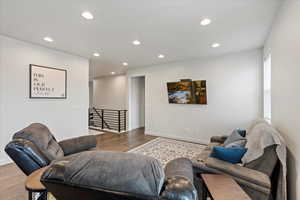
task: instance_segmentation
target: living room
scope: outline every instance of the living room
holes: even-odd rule
[[[14,0],[0,0],[0,200],[17,199],[148,199],[230,199],[232,194],[237,199],[300,199],[298,190],[300,186],[299,177],[300,164],[297,156],[300,152],[298,135],[299,125],[297,118],[299,111],[298,77],[300,29],[298,25],[300,6],[299,0],[234,1],[159,1],[72,1],[68,0],[43,2],[32,0],[22,2]],[[63,182],[58,182],[61,170],[65,170]]]

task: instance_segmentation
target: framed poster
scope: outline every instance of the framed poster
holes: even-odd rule
[[[67,71],[63,69],[59,69],[55,68],[47,67],[31,64],[30,65],[29,81],[30,87],[30,98],[56,99],[66,99],[67,97]]]

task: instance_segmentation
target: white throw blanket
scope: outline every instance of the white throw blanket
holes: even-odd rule
[[[263,155],[264,149],[272,145],[277,145],[276,152],[281,164],[277,186],[277,195],[276,200],[287,200],[287,187],[286,178],[287,174],[286,157],[287,152],[286,151],[286,145],[284,140],[278,131],[269,124],[268,122],[259,120],[256,124],[252,126],[247,135],[247,143],[246,148],[248,148],[247,152],[242,159],[243,163],[248,163],[258,158]]]

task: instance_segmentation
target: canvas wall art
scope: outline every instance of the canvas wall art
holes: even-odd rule
[[[175,104],[207,104],[206,80],[201,80],[199,81],[189,81],[171,82],[167,83],[169,104],[170,103]]]

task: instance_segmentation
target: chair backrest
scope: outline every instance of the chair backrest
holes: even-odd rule
[[[54,137],[46,126],[42,124],[38,123],[34,123],[19,131],[13,135],[13,140],[6,146],[5,150],[7,153],[15,162],[21,169],[27,175],[31,173],[35,170],[44,166],[48,165],[52,160],[63,157],[64,153],[62,149],[59,145]]]

